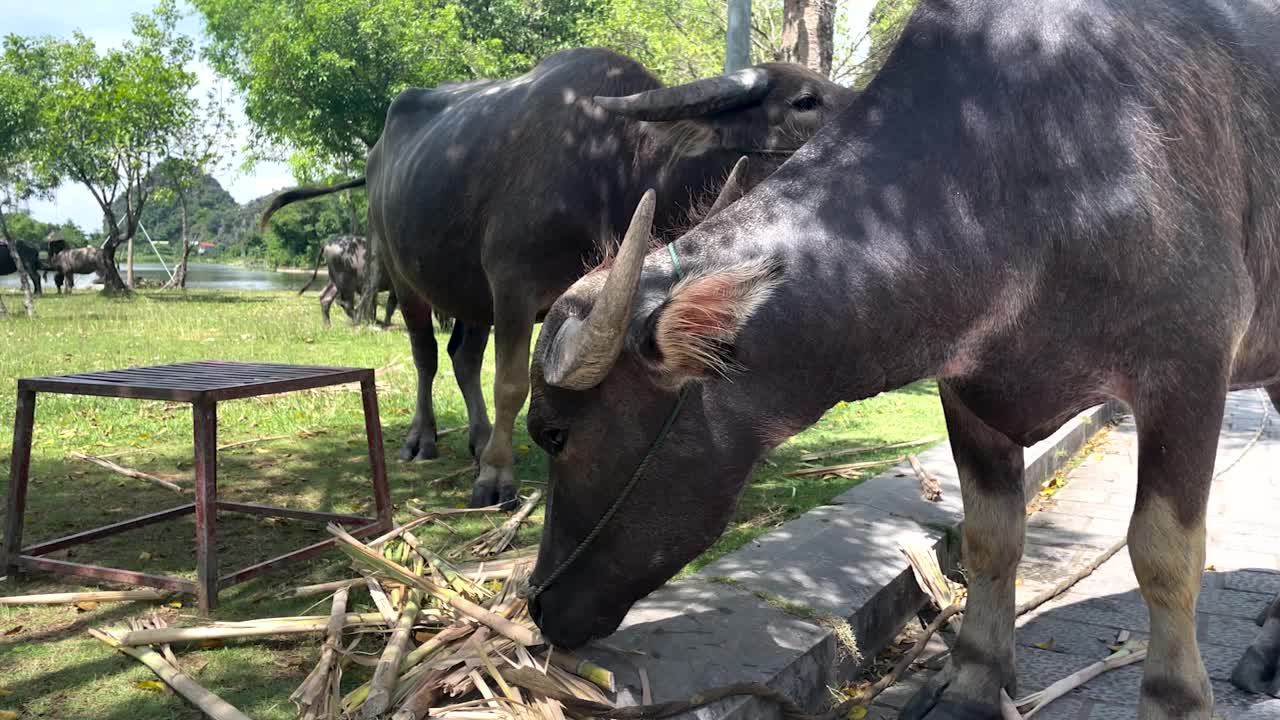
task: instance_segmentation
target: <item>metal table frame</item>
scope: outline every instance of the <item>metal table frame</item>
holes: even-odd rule
[[[224,575],[218,576],[216,524],[218,510],[322,522],[335,522],[355,527],[350,533],[359,538],[386,531],[391,525],[391,510],[374,373],[372,369],[207,361],[62,376],[19,379],[5,533],[0,570],[14,575],[23,567],[131,584],[151,586],[196,595],[202,614],[216,608],[218,591],[292,562],[320,554],[336,541],[331,538]],[[37,393],[49,393],[186,402],[193,406],[195,501],[145,515],[23,547],[22,541]],[[377,517],[367,517],[217,500],[217,402],[356,382],[360,383]],[[43,556],[57,550],[192,513],[195,517],[197,580],[186,579],[52,559]]]

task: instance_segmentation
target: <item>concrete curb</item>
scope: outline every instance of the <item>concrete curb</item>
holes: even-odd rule
[[[641,703],[640,668],[649,676],[655,702],[684,699],[714,686],[756,680],[783,692],[813,712],[827,704],[829,691],[854,676],[861,658],[875,657],[926,602],[898,548],[903,541],[927,539],[937,547],[945,566],[960,556],[957,530],[963,518],[957,473],[947,442],[919,455],[919,460],[942,485],[942,502],[922,502],[912,470],[905,463],[869,480],[706,567],[692,578],[669,584],[635,606],[616,634],[585,652],[616,672],[620,706]],[[1028,498],[1070,459],[1098,429],[1124,411],[1119,404],[1105,404],[1086,411],[1025,453]],[[709,720],[782,717],[774,705],[752,698],[731,698],[679,717]]]

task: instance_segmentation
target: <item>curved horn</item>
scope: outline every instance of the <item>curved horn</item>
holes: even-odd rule
[[[544,376],[550,385],[575,390],[585,390],[597,385],[609,371],[621,352],[631,313],[634,296],[638,287],[645,259],[656,202],[654,190],[650,189],[643,196],[634,214],[614,264],[586,319],[568,318],[557,333],[544,364]]]
[[[770,81],[767,71],[757,68],[748,68],[726,75],[704,79],[677,86],[660,88],[623,97],[595,97],[594,102],[609,112],[644,121],[670,121],[708,115],[756,102],[769,91]]]
[[[743,184],[745,180],[746,168],[748,161],[747,156],[742,156],[734,166],[721,189],[717,198],[704,217],[703,222],[713,216],[740,198],[747,192]]]

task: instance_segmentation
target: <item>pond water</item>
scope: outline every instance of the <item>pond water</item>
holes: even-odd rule
[[[239,290],[296,290],[302,287],[310,277],[310,273],[290,272],[280,272],[214,263],[191,263],[188,268],[187,285],[188,289]],[[158,285],[162,284],[169,278],[161,265],[154,263],[135,263],[135,276],[144,278]],[[16,274],[0,277],[0,288],[18,288],[19,284]],[[95,275],[76,275],[76,290],[88,288]],[[53,274],[48,273],[46,292],[56,292]],[[316,290],[323,287],[323,274],[311,288]],[[123,263],[120,268],[122,278],[125,274]]]

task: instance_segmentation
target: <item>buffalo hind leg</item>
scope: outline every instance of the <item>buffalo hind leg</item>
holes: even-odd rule
[[[489,341],[490,325],[476,326],[455,321],[448,346],[448,351],[459,388],[464,398],[468,417],[469,447],[472,457],[477,457],[486,447],[492,433],[481,385],[481,374],[485,350]]]
[[[408,435],[400,451],[400,459],[405,461],[434,459],[438,457],[436,420],[433,407],[432,390],[438,362],[438,353],[432,320],[431,307],[415,295],[402,295],[401,311],[407,328],[418,379],[415,412]]]
[[[514,507],[517,486],[514,476],[512,438],[515,420],[527,397],[529,388],[529,359],[532,331],[536,316],[536,309],[531,295],[518,292],[514,283],[490,281],[494,291],[494,325],[496,366],[494,391],[495,420],[489,440],[481,454],[480,473],[473,487],[471,507],[479,507],[500,504],[507,509]]]
[[[975,416],[952,387],[944,383],[939,387],[946,421],[961,483],[964,510],[963,557],[969,580],[968,611],[948,665],[911,698],[900,716],[905,720],[999,720],[1001,688],[1015,695],[1014,646],[1015,573],[1022,553],[1025,526],[1024,469],[1022,448]]]
[[[385,319],[382,324],[385,327],[390,327],[393,315],[397,307],[398,301],[394,290],[391,290],[388,295],[385,313]]]
[[[1226,372],[1217,377],[1197,373],[1190,378],[1167,372],[1147,372],[1160,386],[1140,387],[1134,407],[1139,439],[1138,489],[1128,532],[1128,542],[1133,568],[1149,611],[1151,631],[1148,656],[1145,662],[1138,717],[1142,720],[1177,718],[1210,719],[1213,705],[1212,689],[1197,646],[1196,610],[1206,550],[1205,516],[1226,397]]]
[[[330,282],[323,289],[319,297],[319,302],[323,319],[323,324],[326,329],[331,327],[331,307],[338,293],[337,286]]]
[[[1280,698],[1280,594],[1270,604],[1261,617],[1262,630],[1259,636],[1247,650],[1236,666],[1231,676],[1232,684],[1245,691]]]

